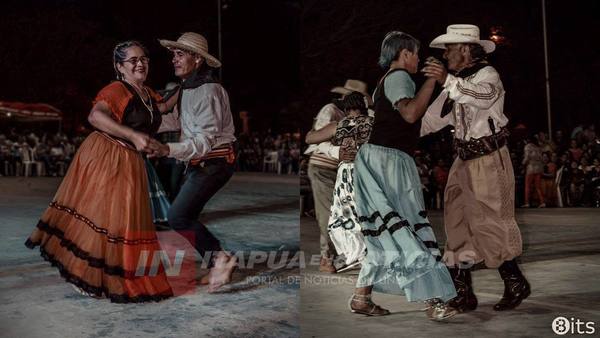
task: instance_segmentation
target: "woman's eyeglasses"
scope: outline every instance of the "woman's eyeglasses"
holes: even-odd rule
[[[125,62],[132,64],[134,66],[135,66],[140,62],[145,65],[147,65],[148,64],[150,59],[148,57],[144,56],[140,57],[133,57],[129,59],[125,60],[122,61]]]

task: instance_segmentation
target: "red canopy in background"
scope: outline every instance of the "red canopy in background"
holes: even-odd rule
[[[48,104],[40,103],[34,103],[12,102],[0,101],[0,119],[13,119],[20,122],[56,121],[61,121],[63,118],[63,113],[58,109]]]

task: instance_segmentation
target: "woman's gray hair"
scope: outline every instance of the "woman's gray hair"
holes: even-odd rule
[[[144,45],[139,42],[134,40],[122,42],[116,45],[113,50],[113,66],[116,73],[117,79],[122,80],[122,74],[118,70],[117,63],[123,63],[127,55],[127,49],[131,47],[136,46],[142,49],[145,55],[148,56],[148,50]]]
[[[408,34],[398,31],[392,31],[387,33],[381,45],[381,52],[378,63],[385,71],[390,67],[392,62],[397,59],[401,51],[405,49],[415,53],[420,47],[420,41]]]

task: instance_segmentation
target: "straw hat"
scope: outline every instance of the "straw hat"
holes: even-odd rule
[[[495,49],[495,45],[493,41],[487,40],[480,40],[480,31],[477,26],[468,24],[455,24],[447,26],[447,33],[437,37],[428,45],[433,48],[437,48],[446,49],[446,44],[459,43],[473,43],[481,45],[486,53],[492,53]]]
[[[206,39],[201,35],[197,33],[191,32],[186,32],[181,35],[176,41],[166,40],[159,40],[160,44],[165,47],[169,49],[179,49],[199,54],[206,59],[207,64],[212,67],[217,68],[221,66],[221,62],[219,60],[208,53],[208,44]]]
[[[359,92],[368,97],[369,97],[369,95],[367,91],[367,84],[363,82],[358,80],[348,79],[345,83],[343,87],[335,87],[331,89],[331,92],[346,95],[354,91]]]

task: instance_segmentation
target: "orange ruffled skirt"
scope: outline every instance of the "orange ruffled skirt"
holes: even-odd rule
[[[144,160],[138,152],[99,132],[94,132],[83,142],[73,160],[53,200],[42,216],[37,226],[25,244],[29,248],[40,247],[42,257],[57,267],[62,277],[83,290],[98,297],[106,297],[117,303],[156,301],[170,297],[173,293],[162,265],[152,273],[145,257],[153,257],[160,249],[152,218]]]

